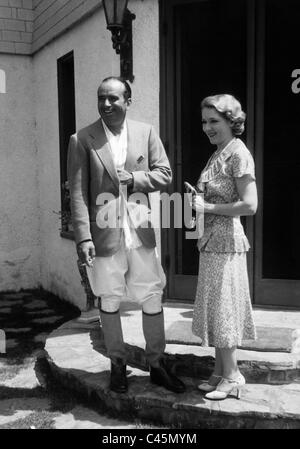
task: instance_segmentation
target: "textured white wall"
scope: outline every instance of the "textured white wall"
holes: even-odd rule
[[[130,11],[136,14],[136,18],[133,22],[133,71],[135,78],[133,85],[133,102],[129,114],[131,118],[151,123],[159,134],[160,107],[159,100],[160,85],[159,70],[159,13],[158,0],[131,0],[129,4]],[[156,230],[156,234],[157,246],[160,254],[161,244],[161,239],[160,230]],[[159,200],[159,194],[153,193],[151,201],[152,203]]]
[[[85,295],[81,286],[76,264],[76,253],[74,243],[60,237],[59,231],[60,225],[59,217],[53,211],[60,210],[59,140],[56,62],[58,58],[73,50],[75,61],[76,122],[78,129],[90,123],[98,118],[96,93],[99,84],[104,77],[112,75],[119,75],[119,58],[112,49],[111,36],[106,27],[103,11],[101,8],[91,17],[48,45],[35,55],[33,62],[34,70],[36,101],[37,133],[39,186],[39,197],[41,216],[40,228],[41,242],[41,283],[43,287],[72,302],[81,308],[85,306]],[[159,69],[158,28],[158,2],[151,0],[131,0],[130,9],[137,17],[133,24],[133,47],[135,80],[133,84],[133,103],[128,117],[143,121],[151,122],[158,131],[159,117]]]
[[[0,198],[0,291],[34,288],[38,286],[40,277],[39,250],[39,217],[38,194],[38,181],[36,161],[37,157],[37,149],[34,138],[35,120],[32,69],[32,62],[30,57],[0,54],[0,69],[5,72],[6,84],[6,93],[0,93]]]
[[[159,133],[159,35],[159,19],[158,0],[131,0],[129,4],[130,11],[136,14],[136,18],[133,22],[133,71],[135,76],[135,80],[133,84],[133,102],[130,113],[131,117],[135,119],[152,123]]]
[[[59,133],[58,110],[57,77],[57,59],[69,52],[74,50],[75,72],[76,119],[78,129],[93,121],[97,118],[97,101],[96,92],[99,81],[110,72],[114,63],[104,20],[101,11],[48,45],[34,56],[34,72],[36,91],[37,115],[37,139],[39,151],[38,158],[40,186],[41,231],[41,284],[46,289],[84,309],[86,300],[85,294],[81,285],[76,263],[77,259],[74,242],[61,238],[59,230],[61,226],[59,216],[52,211],[59,211],[61,207],[60,197]]]

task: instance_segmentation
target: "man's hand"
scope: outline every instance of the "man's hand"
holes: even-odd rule
[[[122,185],[126,185],[129,187],[133,186],[133,175],[127,171],[125,170],[119,170],[121,169],[117,170],[118,175],[120,182]]]
[[[87,241],[79,244],[78,243],[77,249],[77,253],[81,263],[87,265],[88,267],[92,267],[93,265],[93,260],[95,259],[96,255],[95,251],[95,247],[92,241]]]

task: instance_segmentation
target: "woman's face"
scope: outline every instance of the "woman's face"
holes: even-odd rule
[[[219,114],[215,108],[208,108],[206,107],[202,109],[202,126],[203,130],[208,137],[211,144],[215,145],[219,148],[224,148],[230,141],[233,137],[232,129],[229,121],[224,118],[221,114]]]

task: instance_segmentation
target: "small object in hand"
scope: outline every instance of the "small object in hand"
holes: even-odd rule
[[[186,188],[187,193],[191,193],[192,195],[196,195],[197,191],[196,190],[192,185],[187,182],[184,182],[185,190]]]
[[[196,226],[196,217],[192,216],[189,223],[187,227],[189,229],[194,229]]]

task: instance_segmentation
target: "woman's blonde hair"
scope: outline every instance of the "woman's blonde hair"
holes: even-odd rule
[[[206,107],[209,108],[214,108],[226,119],[231,122],[233,135],[236,136],[241,135],[244,131],[244,125],[246,118],[246,114],[242,110],[240,102],[233,96],[228,94],[218,94],[220,95],[209,96],[205,98],[201,103],[201,110]]]

